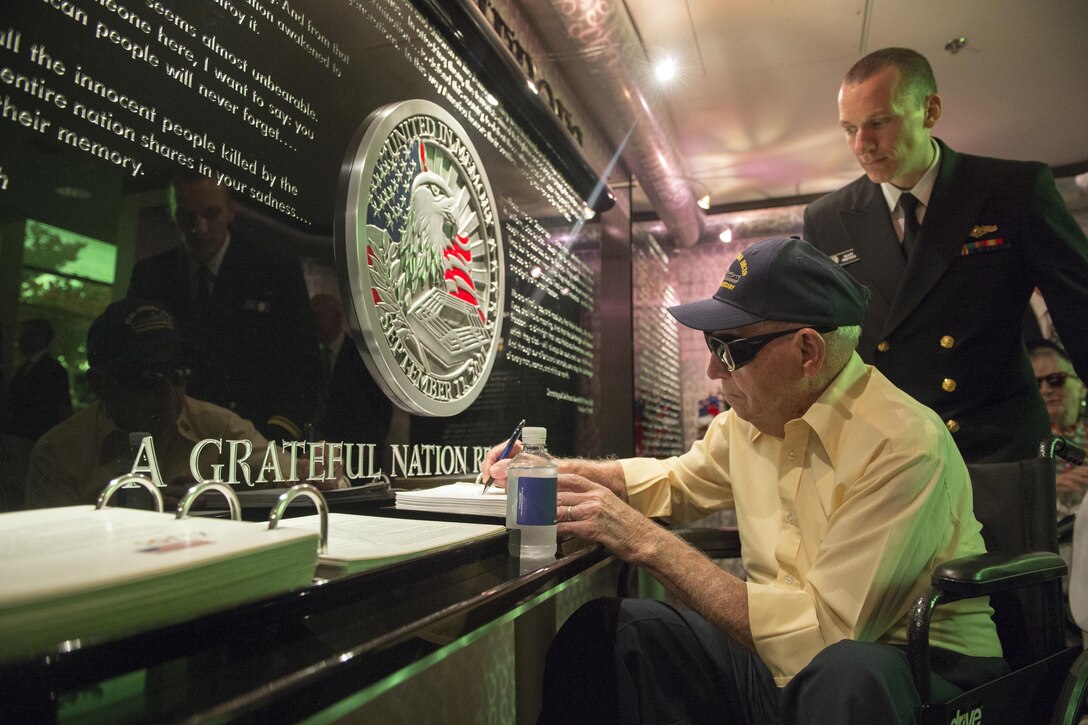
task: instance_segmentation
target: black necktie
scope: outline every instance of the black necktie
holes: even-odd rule
[[[201,303],[205,302],[210,298],[213,275],[209,269],[204,266],[199,266],[195,272],[196,286],[195,299]]]
[[[917,209],[919,200],[910,193],[902,193],[899,199],[899,203],[904,215],[904,228],[902,244],[904,256],[909,259],[915,250],[920,224],[918,220]]]
[[[326,384],[330,381],[333,373],[334,365],[334,361],[333,350],[328,346],[323,345],[321,350],[324,376]]]

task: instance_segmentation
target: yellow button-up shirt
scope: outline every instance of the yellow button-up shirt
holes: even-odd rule
[[[689,521],[723,508],[735,508],[746,570],[750,624],[757,652],[782,687],[823,648],[842,639],[905,644],[909,609],[918,595],[928,587],[931,572],[937,563],[985,551],[980,526],[973,514],[971,488],[966,467],[946,427],[933,412],[908,396],[854,354],[847,366],[803,416],[787,423],[783,440],[762,433],[730,411],[717,416],[702,439],[685,454],[665,460],[629,459],[622,463],[631,504],[646,515]],[[934,645],[973,656],[1002,656],[987,599],[963,600],[936,609],[929,639]]]

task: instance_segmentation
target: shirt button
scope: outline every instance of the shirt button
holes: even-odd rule
[[[794,516],[792,512],[788,512],[785,517],[787,522],[791,524],[794,523]]]
[[[885,340],[878,342],[876,348],[878,352],[884,352],[889,351],[890,347],[889,343]]]
[[[791,575],[787,575],[784,580],[787,585],[793,585],[794,581],[794,579]]]
[[[941,386],[943,391],[950,393],[956,390],[957,384],[955,380],[950,378],[945,378],[942,382]]]
[[[795,452],[791,450],[791,451],[788,452],[787,459],[788,461],[792,462],[794,461],[796,456]]]
[[[955,343],[955,338],[949,335],[945,335],[940,338],[939,343],[942,348],[949,349],[953,347]]]
[[[946,426],[948,430],[952,433],[957,433],[960,429],[960,425],[957,420],[951,419],[946,420]]]

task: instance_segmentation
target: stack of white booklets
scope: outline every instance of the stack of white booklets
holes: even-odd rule
[[[292,528],[268,529],[268,525],[209,518],[177,518],[172,514],[122,508],[75,506],[0,514],[0,662],[40,656],[61,648],[85,646],[185,621],[204,614],[311,584],[317,564],[318,535],[314,532]]]
[[[395,508],[399,510],[410,510],[489,516],[505,519],[506,511],[506,491],[496,486],[491,486],[485,493],[482,484],[470,482],[458,482],[427,489],[396,492]]]
[[[506,528],[501,525],[417,520],[337,513],[330,513],[328,517],[328,552],[320,556],[318,574],[323,576],[338,575],[366,570],[504,533]],[[314,515],[282,519],[279,527],[315,532],[319,530],[320,516]]]

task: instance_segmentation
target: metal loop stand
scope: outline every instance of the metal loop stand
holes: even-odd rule
[[[187,517],[191,507],[200,496],[208,491],[217,491],[223,495],[227,501],[231,520],[241,521],[241,505],[236,493],[229,485],[216,481],[207,481],[192,486],[178,504],[175,518],[180,519]]]
[[[95,507],[96,511],[105,507],[116,492],[130,483],[136,483],[150,491],[160,513],[164,512],[164,501],[161,493],[151,480],[146,476],[130,473],[111,480],[99,495]]]
[[[276,529],[288,506],[293,499],[301,495],[309,497],[314,503],[318,512],[320,523],[320,539],[318,551],[319,555],[326,554],[328,550],[328,506],[324,497],[317,488],[309,484],[296,484],[280,495],[270,514],[269,523],[269,529]]]

